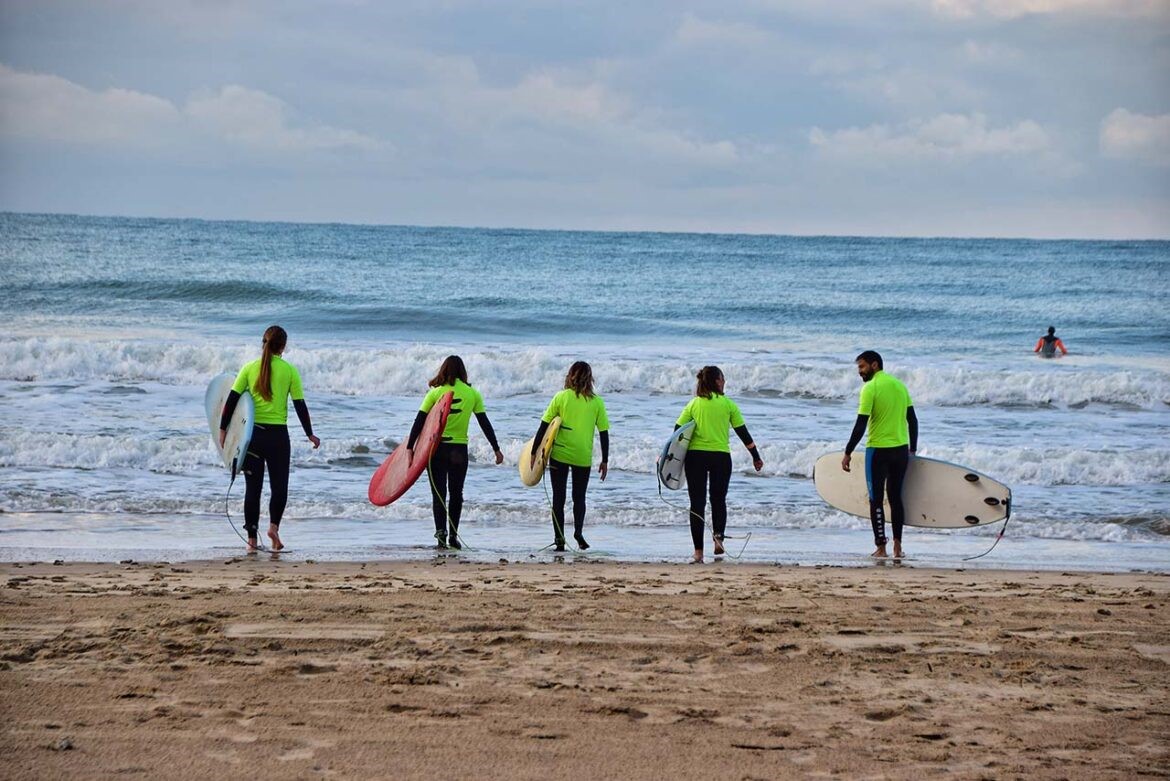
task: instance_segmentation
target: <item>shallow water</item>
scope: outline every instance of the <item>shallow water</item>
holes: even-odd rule
[[[614,531],[613,555],[636,559],[673,558],[685,513],[660,501],[652,471],[655,456],[692,389],[695,369],[718,362],[766,461],[759,477],[737,444],[730,513],[755,535],[746,555],[781,561],[791,548],[821,562],[841,549],[833,535],[850,529],[849,551],[865,541],[864,522],[826,508],[811,485],[812,464],[821,453],[841,448],[852,424],[859,382],[850,359],[863,348],[878,348],[913,395],[922,427],[921,454],[969,465],[1012,486],[1014,509],[1009,535],[991,559],[1044,565],[1060,545],[1088,546],[1078,561],[1104,560],[1121,569],[1165,560],[1170,536],[1170,317],[1166,288],[1170,243],[923,240],[550,232],[241,223],[0,215],[0,404],[0,548],[153,550],[173,544],[174,526],[192,530],[176,551],[232,550],[234,538],[222,516],[227,480],[209,445],[201,399],[208,380],[257,356],[262,329],[280,321],[292,334],[286,358],[300,368],[322,449],[312,452],[295,427],[290,521],[301,524],[310,550],[396,556],[420,536],[396,531],[429,524],[429,498],[421,485],[389,509],[369,506],[364,488],[375,466],[404,434],[442,356],[460,353],[485,400],[507,458],[504,467],[489,466],[490,450],[473,423],[466,518],[494,531],[484,548],[509,552],[512,537],[540,529],[548,509],[543,490],[520,487],[515,460],[571,360],[591,361],[613,426],[610,480],[591,485],[589,524]],[[936,555],[957,559],[994,540],[995,528],[926,536]],[[1051,322],[1074,354],[1054,362],[1036,359],[1030,347]],[[778,542],[808,538],[805,548]]]

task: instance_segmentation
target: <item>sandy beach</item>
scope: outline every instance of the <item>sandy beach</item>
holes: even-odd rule
[[[454,557],[403,563],[282,562],[261,557],[178,564],[8,564],[0,566],[0,746],[7,778],[729,778],[1163,778],[1170,770],[1170,577],[1163,575],[1004,572],[916,569],[906,567],[834,568],[569,562],[556,564],[473,563]]]

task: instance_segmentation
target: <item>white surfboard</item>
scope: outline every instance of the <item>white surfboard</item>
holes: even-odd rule
[[[972,469],[936,459],[912,456],[907,470],[902,496],[905,508],[905,524],[912,526],[935,528],[966,528],[1004,521],[1011,515],[1011,491],[1008,486]],[[827,454],[818,459],[814,467],[814,483],[819,494],[830,505],[844,512],[865,518],[869,518],[869,502],[865,471],[865,450],[861,448],[854,452],[849,473],[841,469],[842,452]],[[889,504],[887,498],[885,518],[889,519]]]
[[[226,467],[231,471],[233,480],[242,468],[247,449],[252,435],[254,420],[254,403],[250,393],[246,392],[241,395],[228,427],[224,448],[219,446],[219,435],[220,421],[223,409],[234,382],[235,376],[229,373],[224,373],[214,378],[209,384],[205,396],[205,406],[212,442]]]
[[[690,421],[673,432],[664,445],[657,463],[657,473],[660,485],[672,490],[678,490],[685,486],[686,481],[684,469],[684,462],[694,431],[694,422]]]

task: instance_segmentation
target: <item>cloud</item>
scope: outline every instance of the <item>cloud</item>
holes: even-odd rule
[[[372,138],[356,132],[324,125],[302,128],[289,126],[287,105],[280,99],[266,93],[237,85],[228,85],[215,92],[205,91],[192,96],[185,106],[184,113],[219,137],[256,148],[293,152],[348,148],[364,150],[377,150],[380,144]]]
[[[1119,108],[1110,113],[1100,124],[1100,148],[1103,155],[1114,158],[1139,160],[1162,166],[1170,166],[1170,114],[1151,116],[1135,113]]]
[[[125,89],[90,90],[55,75],[20,72],[0,64],[0,133],[10,136],[58,141],[109,144],[135,142],[157,137],[161,131],[174,129],[181,121],[180,112],[170,102],[152,95]]]
[[[1011,19],[1032,15],[1079,13],[1094,15],[1131,17],[1167,15],[1167,6],[1164,0],[931,0],[932,9],[939,15],[961,19],[983,16]]]
[[[233,85],[194,94],[182,108],[161,97],[126,89],[92,90],[55,75],[21,72],[0,64],[0,134],[13,137],[96,145],[123,145],[137,148],[187,145],[207,138],[265,151],[300,152],[345,148],[372,150],[382,146],[375,140],[362,134],[325,125],[297,127],[290,123],[288,106],[280,99],[261,91]]]
[[[807,138],[814,148],[827,156],[880,163],[891,160],[955,160],[989,156],[1006,156],[1048,152],[1051,145],[1048,133],[1035,121],[1025,120],[1013,126],[990,128],[984,115],[974,114],[941,114],[929,119],[912,122],[900,127],[882,124],[829,131],[814,126]]]

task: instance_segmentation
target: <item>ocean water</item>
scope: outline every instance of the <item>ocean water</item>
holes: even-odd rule
[[[572,360],[590,361],[613,426],[610,479],[590,484],[587,530],[598,558],[683,560],[689,553],[684,491],[659,498],[653,459],[693,390],[694,372],[707,362],[720,365],[766,462],[759,476],[736,443],[729,534],[750,535],[743,561],[852,562],[869,550],[868,522],[836,512],[819,500],[810,477],[817,456],[841,448],[851,429],[860,382],[851,359],[863,349],[877,349],[911,391],[921,424],[920,454],[965,464],[1011,485],[1015,504],[1005,540],[982,564],[1170,569],[1170,243],[801,237],[577,232],[247,223],[2,214],[0,235],[0,559],[209,556],[240,550],[224,509],[240,522],[242,485],[225,502],[228,480],[209,443],[202,396],[210,378],[258,356],[263,328],[279,322],[291,333],[285,357],[300,369],[322,449],[313,452],[292,419],[293,471],[284,533],[295,554],[319,559],[428,556],[429,497],[424,483],[388,509],[368,504],[365,487],[376,465],[408,431],[428,379],[450,352],[465,358],[472,383],[482,391],[507,460],[498,468],[473,422],[463,531],[480,558],[537,556],[551,539],[546,492],[519,485],[515,459]],[[907,531],[907,547],[931,562],[956,563],[989,547],[998,527],[945,532]],[[1045,362],[1030,351],[1050,323],[1072,354]]]

